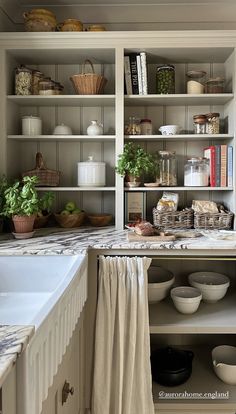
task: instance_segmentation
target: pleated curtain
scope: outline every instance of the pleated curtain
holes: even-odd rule
[[[152,260],[145,257],[109,257],[99,256],[99,279],[96,321],[93,388],[92,397],[92,414],[154,414],[154,408],[152,396],[152,386],[150,362],[150,344],[147,287],[147,271]]]

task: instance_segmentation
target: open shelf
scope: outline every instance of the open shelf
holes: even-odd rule
[[[59,141],[113,141],[117,138],[116,137],[115,135],[99,135],[95,136],[85,135],[36,135],[32,136],[24,135],[8,135],[8,139],[23,141],[52,141],[50,142]]]
[[[178,187],[164,187],[160,186],[158,187],[135,187],[129,188],[131,187],[126,187],[123,189],[127,192],[137,191],[141,192],[156,191],[233,191],[233,188],[231,187],[186,187],[182,186]]]
[[[125,95],[125,105],[130,106],[163,106],[172,105],[176,106],[209,105],[223,105],[230,101],[234,97],[234,93],[223,93],[219,94],[166,94],[167,95],[161,94],[139,95]]]
[[[199,333],[234,334],[236,325],[236,294],[231,292],[229,287],[229,290],[224,298],[213,304],[201,302],[199,307],[196,313],[189,315],[182,314],[177,311],[170,297],[156,304],[149,305],[149,312],[150,334],[194,334]]]
[[[37,191],[44,191],[63,192],[67,192],[74,191],[72,192],[93,191],[114,191],[117,189],[114,187],[45,187],[41,186],[43,187],[37,187]]]
[[[138,140],[159,141],[157,140],[166,141],[174,141],[203,140],[209,141],[210,140],[229,140],[234,139],[234,136],[230,134],[216,134],[212,135],[208,134],[189,134],[167,135],[156,135],[152,134],[154,135],[125,135],[125,140]]]
[[[188,381],[181,385],[174,387],[165,387],[153,382],[153,398],[156,411],[161,409],[169,410],[184,410],[201,410],[206,409],[219,410],[227,410],[231,409],[235,411],[236,407],[236,397],[235,386],[223,383],[215,374],[213,370],[212,364],[211,349],[206,347],[196,347],[188,346],[186,349],[193,351],[194,355],[192,367],[192,374]],[[169,399],[168,397],[161,399],[159,393],[160,391],[164,391],[164,393],[169,393]],[[187,394],[186,398],[181,397],[181,395],[170,398],[175,393]],[[218,392],[218,398],[213,396]],[[221,398],[219,398],[219,393],[223,393]],[[183,350],[185,347],[181,347]]]
[[[108,106],[115,106],[115,95],[49,95],[45,96],[41,95],[30,95],[26,96],[14,95],[8,95],[7,98],[10,101],[22,106],[58,106],[56,105],[65,106],[81,106],[85,107]]]

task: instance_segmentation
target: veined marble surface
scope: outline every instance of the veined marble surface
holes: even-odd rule
[[[4,325],[0,327],[0,387],[1,387],[11,369],[17,358],[23,351],[27,345],[34,331],[34,326],[10,326]]]
[[[3,235],[0,239],[0,255],[55,255],[60,254],[64,255],[85,254],[90,248],[110,250],[114,249],[155,250],[209,250],[229,250],[236,253],[236,240],[213,240],[203,236],[192,238],[182,238],[175,241],[163,242],[128,242],[127,235],[128,230],[115,230],[114,227],[94,228],[81,228],[64,230],[55,228],[41,229],[36,232],[34,237],[26,240],[15,240],[12,235]]]

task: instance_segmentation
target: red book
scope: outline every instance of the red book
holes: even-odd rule
[[[204,149],[204,157],[208,159],[209,159],[210,177],[210,185],[211,187],[215,187],[216,185],[216,179],[215,170],[216,172],[215,166],[216,162],[215,155],[215,146],[210,146]]]

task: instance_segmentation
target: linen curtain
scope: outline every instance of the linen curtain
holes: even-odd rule
[[[109,257],[99,256],[99,279],[96,321],[94,367],[92,402],[92,414],[154,414],[154,408],[152,396],[152,386],[150,362],[150,346],[147,287],[147,271],[152,260],[145,257]]]

